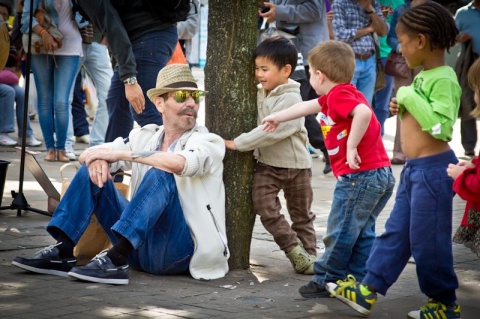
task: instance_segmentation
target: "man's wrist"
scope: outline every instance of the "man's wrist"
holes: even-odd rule
[[[127,78],[123,81],[124,85],[134,85],[138,83],[136,77],[129,77]]]
[[[373,10],[364,10],[364,12],[368,15],[375,13],[375,11]]]

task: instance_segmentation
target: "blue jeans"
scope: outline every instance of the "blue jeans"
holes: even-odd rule
[[[155,88],[158,72],[168,63],[176,45],[178,38],[176,26],[172,26],[162,30],[148,33],[141,36],[132,41],[132,46],[137,66],[137,80],[144,93],[145,101],[145,108],[142,113],[138,114],[132,108],[125,96],[125,86],[119,75],[118,66],[115,67],[111,83],[106,102],[109,115],[109,122],[105,138],[106,143],[112,141],[119,136],[126,138],[133,127],[133,119],[141,126],[152,124],[162,125],[162,118],[155,106],[149,99],[146,94],[149,89]]]
[[[387,203],[393,192],[395,181],[390,166],[378,169],[370,170],[357,173],[343,175],[339,177],[335,187],[333,200],[327,223],[327,233],[323,239],[325,246],[325,252],[314,264],[314,281],[321,285],[343,279],[349,274],[353,274],[360,281],[366,274],[365,266],[375,237],[375,223],[376,219]]]
[[[381,135],[384,136],[384,124],[386,120],[389,116],[389,103],[392,96],[393,84],[393,77],[385,74],[386,82],[386,86],[382,89],[375,92],[373,106],[375,114],[377,118],[381,125]],[[382,62],[385,67],[386,58],[382,58]]]
[[[457,163],[458,161],[453,151],[449,151],[438,155],[415,159],[408,159],[402,171],[393,209],[385,227],[386,231],[374,241],[370,257],[367,262],[367,274],[362,282],[373,287],[380,293],[385,295],[388,289],[397,279],[403,270],[411,256],[415,259],[417,275],[421,291],[429,297],[446,304],[456,301],[455,290],[459,286],[453,266],[452,239],[452,231],[453,179],[447,175],[446,170],[449,163]]]
[[[356,66],[355,67],[354,76],[351,82],[351,84],[355,85],[358,90],[362,92],[370,106],[372,103],[375,88],[376,74],[376,58],[375,54],[366,60],[355,59]]]
[[[53,237],[56,237],[56,228],[61,229],[76,244],[89,224],[91,216],[95,213],[99,222],[113,243],[117,242],[116,233],[126,238],[132,245],[134,249],[130,259],[130,264],[148,273],[164,275],[169,274],[179,274],[187,271],[194,247],[193,241],[181,207],[173,174],[152,168],[145,175],[135,195],[130,202],[117,190],[112,181],[108,181],[102,189],[98,187],[90,181],[87,167],[83,165],[76,174],[65,194],[55,211],[47,229]]]
[[[15,117],[15,108],[16,110],[16,118],[18,129],[18,137],[22,137],[23,126],[24,104],[24,99],[25,93],[24,88],[17,85],[12,85],[0,84],[0,107],[2,115],[0,117],[0,133],[9,133],[15,131],[14,127]],[[33,135],[33,131],[30,125],[30,120],[27,116],[27,128],[26,133],[28,137]]]
[[[32,55],[32,69],[34,76],[38,99],[38,112],[40,124],[47,150],[57,149],[58,150],[65,150],[65,143],[67,136],[67,128],[69,123],[70,111],[70,103],[69,98],[74,82],[78,67],[79,56],[62,56],[56,55],[55,59],[58,66],[55,66],[55,62],[52,55],[39,54],[37,55]],[[54,137],[54,132],[56,136],[56,143]]]
[[[109,120],[108,110],[107,109],[106,100],[113,74],[110,59],[108,52],[107,46],[101,44],[94,41],[92,44],[83,44],[83,50],[84,56],[81,58],[80,63],[85,65],[87,73],[92,80],[96,88],[98,103],[90,133],[90,147],[104,143]]]

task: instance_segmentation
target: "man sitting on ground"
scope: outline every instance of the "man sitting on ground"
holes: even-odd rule
[[[158,74],[156,87],[146,93],[163,117],[163,126],[152,124],[131,130],[128,139],[118,138],[112,142],[90,148],[82,153],[79,160],[82,165],[54,213],[46,229],[58,242],[39,252],[31,258],[16,257],[12,264],[26,270],[39,273],[73,277],[85,281],[113,284],[128,284],[129,277],[128,264],[148,273],[163,275],[184,273],[188,270],[194,279],[214,279],[222,277],[228,272],[228,251],[225,232],[225,196],[223,178],[223,159],[225,152],[224,140],[196,123],[200,99],[204,92],[198,89],[188,65],[172,64],[162,69]],[[113,243],[113,247],[100,253],[85,266],[77,267],[73,249],[88,225],[93,212]],[[130,202],[114,187],[111,174],[119,169],[132,170]]]

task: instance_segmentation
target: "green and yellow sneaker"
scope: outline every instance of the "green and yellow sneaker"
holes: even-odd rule
[[[420,310],[412,311],[408,314],[408,319],[461,319],[461,313],[460,306],[454,303],[448,306],[440,302],[430,299],[426,305],[421,307]]]
[[[326,289],[330,292],[332,296],[340,300],[358,312],[366,316],[369,316],[374,305],[376,301],[377,297],[376,293],[371,291],[364,285],[357,283],[355,277],[349,274],[345,280],[338,280],[336,284],[334,283],[326,283]]]

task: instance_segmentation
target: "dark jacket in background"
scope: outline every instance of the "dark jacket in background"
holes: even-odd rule
[[[473,43],[470,39],[462,44],[461,52],[458,58],[454,68],[457,75],[458,80],[462,90],[462,94],[460,103],[459,116],[464,120],[473,118],[470,114],[475,107],[474,93],[470,86],[468,82],[468,71],[470,67],[479,56],[473,51]]]
[[[143,5],[141,0],[126,1],[118,0],[77,0],[78,3],[91,20],[107,38],[108,46],[118,65],[120,77],[123,80],[137,75],[135,58],[132,49],[131,40],[150,32],[161,30],[171,25],[171,23],[163,23],[156,18],[152,13],[147,11]]]

